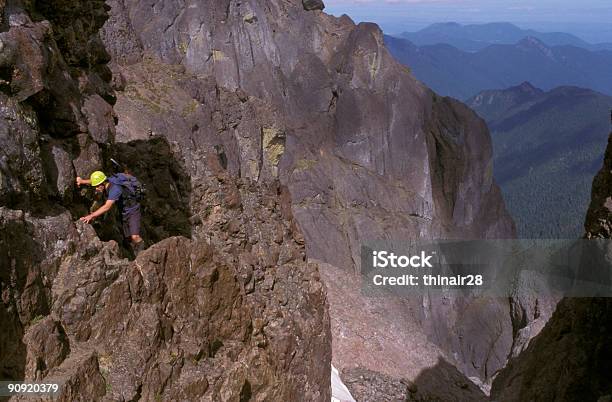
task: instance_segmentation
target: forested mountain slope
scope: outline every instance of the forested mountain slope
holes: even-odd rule
[[[602,162],[606,141],[605,134],[609,126],[609,112],[612,108],[612,97],[587,89],[572,87],[561,87],[545,92],[525,82],[519,86],[501,90],[484,91],[466,102],[486,120],[492,132],[494,148],[494,164],[495,176],[502,188],[508,207],[516,222],[519,236],[526,238],[576,238],[582,234],[583,218],[588,206],[592,179]]]

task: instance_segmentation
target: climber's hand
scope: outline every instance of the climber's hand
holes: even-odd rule
[[[93,216],[89,215],[85,216],[80,218],[81,223],[82,222],[89,224],[94,218]]]
[[[85,184],[84,183],[82,178],[77,176],[76,180],[76,184],[78,188],[81,184]]]

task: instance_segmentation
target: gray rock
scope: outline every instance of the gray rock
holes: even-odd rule
[[[35,324],[29,329],[24,338],[27,347],[28,355],[26,361],[26,377],[39,381],[47,375],[50,370],[60,365],[68,355],[70,351],[67,337],[61,325],[50,317],[46,317],[41,321]]]
[[[110,17],[108,21],[102,29],[100,34],[106,46],[106,50],[112,55],[113,61],[125,64],[129,64],[137,62],[142,59],[143,53],[143,48],[133,27],[125,11],[126,7],[123,0],[110,0],[105,3],[111,7]]]
[[[78,135],[77,138],[79,145],[79,153],[73,161],[73,165],[77,175],[81,177],[88,178],[90,174],[94,171],[102,169],[104,165],[102,159],[101,151],[99,145],[91,139],[91,137],[87,134],[83,133]]]
[[[74,188],[75,175],[69,153],[59,146],[52,146],[51,151],[55,167],[55,172],[57,173],[56,182],[56,188],[58,193],[62,199],[69,197],[70,193]]]
[[[43,168],[41,151],[38,140],[38,120],[34,111],[29,107],[9,98],[4,94],[0,94],[0,101],[5,106],[0,109],[0,146],[4,153],[0,158],[0,202],[5,205],[25,207],[31,202],[44,196],[46,180]]]
[[[113,107],[101,98],[98,94],[85,98],[82,110],[87,120],[87,130],[95,142],[105,144],[114,140],[115,127]]]
[[[302,2],[304,9],[308,11],[317,10],[322,10],[325,8],[324,4],[322,0],[302,0]]]

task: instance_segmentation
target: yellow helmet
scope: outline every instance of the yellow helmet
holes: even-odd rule
[[[91,185],[95,187],[103,183],[107,178],[105,174],[100,171],[96,171],[92,173],[90,177]]]

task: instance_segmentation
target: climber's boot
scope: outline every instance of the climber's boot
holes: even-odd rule
[[[132,242],[132,249],[134,253],[135,256],[138,256],[140,252],[142,252],[145,248],[144,240],[140,240],[142,241],[136,242],[137,243]]]

